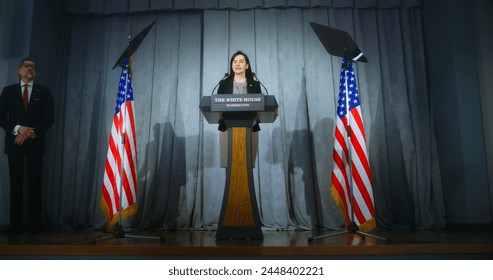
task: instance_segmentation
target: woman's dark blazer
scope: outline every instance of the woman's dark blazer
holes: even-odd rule
[[[220,82],[217,94],[232,94],[233,92],[233,86],[234,78],[235,77],[231,76],[226,79]],[[261,93],[261,90],[260,83],[251,79],[247,79],[247,93],[250,94],[257,94]],[[222,119],[219,123],[219,125],[218,130],[222,131],[226,131],[227,127],[224,121]],[[260,127],[258,122],[252,127],[252,131],[255,132],[260,131]]]

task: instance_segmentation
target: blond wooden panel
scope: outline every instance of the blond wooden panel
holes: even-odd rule
[[[231,148],[232,156],[230,180],[228,200],[224,218],[223,226],[255,226],[250,196],[247,159],[246,154],[247,156],[247,129],[243,127],[232,128],[232,143]]]

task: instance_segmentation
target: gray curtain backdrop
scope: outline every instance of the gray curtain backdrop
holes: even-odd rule
[[[68,1],[66,5],[60,85],[57,89],[57,120],[53,129],[46,159],[44,202],[43,214],[50,224],[79,229],[104,228],[105,220],[99,205],[102,181],[120,71],[112,68],[127,44],[127,36],[136,34],[152,22],[157,22],[133,57],[133,82],[138,154],[138,213],[125,222],[125,227],[175,229],[215,229],[218,221],[225,183],[225,170],[219,167],[219,135],[216,124],[207,124],[198,107],[201,96],[207,95],[228,70],[230,56],[239,49],[248,53],[253,71],[279,103],[281,115],[273,124],[260,124],[259,153],[254,171],[255,188],[264,229],[342,229],[343,220],[330,195],[334,132],[341,58],[328,55],[308,23],[314,22],[346,30],[364,52],[370,62],[356,64],[376,206],[378,226],[388,228],[414,227],[421,228],[443,227],[446,222],[430,99],[427,88],[421,9],[416,1],[282,1]]]

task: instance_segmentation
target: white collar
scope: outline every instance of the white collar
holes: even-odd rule
[[[21,79],[20,83],[22,88],[25,84],[27,84],[32,87],[33,85],[33,81],[28,82],[30,83],[24,83]]]

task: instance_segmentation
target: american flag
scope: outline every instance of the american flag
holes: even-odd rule
[[[358,226],[360,231],[371,231],[376,227],[374,201],[373,197],[372,184],[369,162],[367,155],[366,141],[359,96],[353,65],[345,57],[341,69],[339,94],[337,112],[337,121],[335,131],[335,138],[333,152],[334,165],[331,177],[332,179],[331,194],[343,216],[347,227],[353,222],[352,217],[352,206],[354,210],[354,223]],[[349,180],[352,180],[352,190],[354,201],[351,197],[351,188]],[[348,120],[350,125],[350,131],[349,138],[347,132]],[[346,79],[348,95],[346,99]],[[347,157],[351,150],[351,158]],[[347,145],[350,138],[351,146]],[[349,64],[347,69],[343,66]],[[349,164],[351,159],[351,171]],[[349,106],[349,113],[346,111]]]
[[[124,219],[135,213],[137,209],[137,182],[136,175],[137,159],[136,136],[133,102],[133,91],[131,83],[131,75],[129,59],[125,59],[123,65],[119,83],[118,92],[116,100],[115,112],[110,137],[102,189],[101,206],[106,217],[108,230],[112,229],[114,225],[119,219],[118,212],[121,211],[121,218]]]

